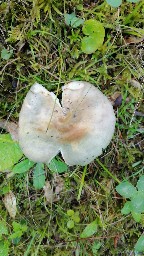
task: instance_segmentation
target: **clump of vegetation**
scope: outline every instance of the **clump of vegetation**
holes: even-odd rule
[[[82,0],[63,1],[24,0],[20,2],[12,0],[0,2],[1,23],[0,28],[1,33],[0,44],[0,65],[1,69],[0,76],[1,85],[0,90],[0,123],[1,127],[0,142],[0,197],[1,201],[0,208],[0,255],[83,255],[126,255],[137,254],[144,251],[143,245],[144,237],[142,233],[144,224],[143,215],[144,208],[143,199],[143,135],[144,131],[142,123],[144,114],[143,101],[143,87],[144,83],[143,62],[143,40],[144,36],[143,27],[143,1],[108,1],[100,0],[96,1]],[[90,82],[101,90],[112,102],[116,117],[116,129],[112,142],[101,156],[85,167],[75,166],[67,167],[60,154],[48,164],[35,163],[26,158],[19,147],[18,143],[13,140],[10,135],[13,131],[12,127],[8,127],[7,123],[17,124],[23,100],[34,82],[42,84],[46,89],[55,93],[61,101],[62,86],[71,80]],[[7,120],[5,126],[3,120]]]

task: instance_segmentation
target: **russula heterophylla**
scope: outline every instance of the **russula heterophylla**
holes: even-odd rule
[[[40,162],[49,163],[60,151],[67,165],[80,165],[84,166],[92,161],[101,154],[103,149],[107,147],[111,140],[114,132],[115,122],[115,117],[112,105],[105,95],[102,92],[90,83],[81,81],[73,81],[63,87],[62,100],[61,104],[54,93],[47,91],[42,85],[35,83],[31,88],[25,98],[19,117],[19,143],[25,155],[31,160],[35,162]]]

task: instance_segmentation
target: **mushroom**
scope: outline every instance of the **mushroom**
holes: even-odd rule
[[[105,95],[102,92],[90,83],[82,81],[72,81],[63,87],[62,99],[62,103],[61,105],[55,94],[46,90],[42,85],[35,83],[27,94],[21,109],[19,117],[19,144],[25,155],[31,160],[35,162],[40,162],[49,163],[60,151],[66,163],[71,166],[74,165],[79,165],[83,166],[90,163],[98,156],[102,154],[102,150],[106,148],[110,142],[114,133],[115,121],[115,117],[112,105]]]

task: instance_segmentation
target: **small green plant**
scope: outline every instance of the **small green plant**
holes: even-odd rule
[[[12,222],[13,230],[11,234],[9,232],[5,221],[3,220],[4,221],[0,221],[0,256],[5,256],[9,255],[9,250],[11,243],[15,245],[16,245],[20,242],[21,238],[23,235],[27,230],[27,226],[26,224],[22,224],[14,221]]]
[[[128,215],[126,214],[132,213],[133,218],[134,216],[135,221],[140,222],[141,218],[141,214],[144,213],[144,175],[142,175],[138,181],[136,187],[133,186],[130,182],[126,181],[123,182],[119,184],[116,188],[117,192],[122,196],[129,199],[129,201],[127,201],[121,211],[122,213],[123,214]]]
[[[118,7],[122,4],[122,0],[106,0],[107,3],[113,7]],[[127,0],[127,2],[134,3],[136,3],[140,1],[141,0]]]
[[[67,212],[67,214],[69,218],[68,222],[67,223],[67,228],[70,229],[74,228],[75,224],[75,223],[79,223],[80,221],[79,212],[78,211],[74,212],[73,210],[69,209]]]
[[[135,188],[130,182],[126,181],[124,181],[117,186],[116,189],[116,190],[119,194],[125,198],[130,199],[124,205],[124,206],[121,211],[122,214],[126,215],[131,213],[133,217],[136,222],[141,222],[142,216],[142,215],[144,212],[144,175],[142,175],[139,179]],[[142,235],[138,240],[135,246],[135,250],[139,252],[143,252],[144,250],[144,235]]]
[[[11,49],[12,50],[8,50],[5,48],[3,49],[2,49],[1,53],[1,57],[3,60],[7,60],[11,58],[13,54],[13,50]]]
[[[76,17],[75,13],[67,14],[67,12],[64,16],[65,18],[65,22],[67,25],[73,27],[71,28],[76,28],[83,24],[84,22],[84,20],[80,18]]]

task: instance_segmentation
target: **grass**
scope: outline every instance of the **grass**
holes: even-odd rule
[[[36,81],[55,93],[61,94],[61,87],[70,80],[84,80],[92,83],[111,99],[115,92],[119,92],[122,96],[122,101],[120,105],[114,108],[117,120],[115,134],[111,143],[102,155],[86,167],[70,167],[67,173],[59,175],[62,180],[62,190],[57,196],[57,200],[51,203],[47,203],[43,190],[36,190],[33,186],[32,180],[33,176],[33,170],[26,174],[12,175],[5,173],[0,173],[0,197],[1,201],[0,210],[0,220],[5,220],[8,228],[9,235],[4,236],[5,242],[13,231],[12,220],[6,210],[2,201],[5,194],[11,189],[17,198],[17,205],[18,211],[15,221],[19,223],[27,225],[27,231],[23,233],[19,240],[10,240],[10,248],[9,255],[39,256],[51,255],[55,256],[64,255],[134,255],[134,245],[143,231],[144,219],[137,224],[130,215],[124,216],[120,212],[125,201],[115,190],[116,185],[124,179],[128,179],[135,185],[137,180],[143,173],[143,128],[142,124],[143,116],[135,113],[144,113],[143,102],[143,86],[144,82],[143,59],[144,52],[142,44],[144,35],[143,30],[143,23],[144,1],[134,4],[124,2],[119,9],[110,8],[103,0],[93,1],[78,0],[66,1],[56,1],[24,0],[20,2],[11,0],[0,2],[1,25],[0,52],[4,47],[8,50],[13,50],[13,54],[8,60],[0,59],[1,70],[0,77],[1,82],[0,95],[0,118],[18,122],[19,112],[24,98],[32,84]],[[84,54],[80,48],[82,33],[81,27],[75,28],[66,25],[64,21],[64,13],[75,11],[77,16],[86,19],[94,18],[103,23],[106,31],[105,41],[101,49],[90,55]],[[86,226],[97,218],[98,221],[98,231],[94,236],[84,239],[79,237]],[[66,211],[70,209],[79,213],[80,220],[72,229],[68,229],[67,225],[69,218]],[[46,177],[50,182],[54,192],[61,183],[53,179],[53,174],[45,167]],[[94,246],[97,242],[101,242],[100,250],[94,252]],[[138,81],[138,88],[133,85],[132,80]]]

